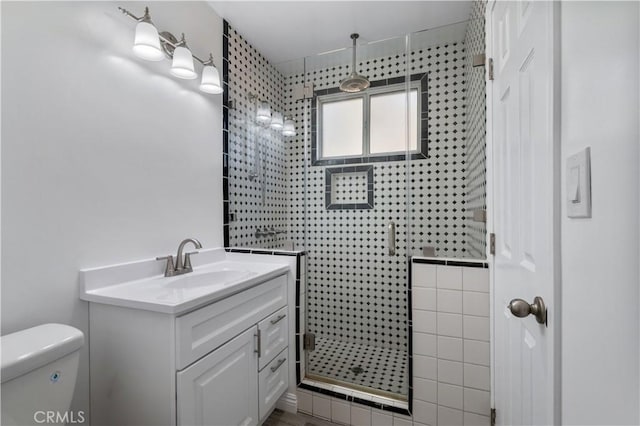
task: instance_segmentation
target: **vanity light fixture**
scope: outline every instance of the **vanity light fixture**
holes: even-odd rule
[[[220,94],[224,91],[221,85],[219,72],[213,63],[213,58],[210,53],[209,60],[204,63],[204,67],[202,73],[202,77],[200,86],[200,90],[207,93],[214,94]]]
[[[203,65],[202,77],[199,89],[205,93],[220,94],[225,92],[220,82],[220,75],[214,64],[212,55],[205,61],[192,54],[186,43],[184,33],[183,33],[180,41],[169,32],[158,32],[151,20],[148,6],[145,10],[143,17],[138,17],[122,7],[117,7],[122,13],[137,21],[136,31],[133,49],[135,54],[142,59],[153,61],[159,61],[166,57],[173,61],[169,72],[176,77],[183,79],[194,79],[198,77],[194,67],[194,59]]]
[[[282,132],[284,136],[296,136],[295,122],[294,121],[291,116],[285,116],[283,129]]]
[[[270,127],[275,130],[282,130],[284,125],[283,120],[283,116],[282,114],[278,112],[274,112],[272,116],[272,121],[271,119]]]
[[[138,22],[136,27],[133,50],[137,56],[143,59],[153,61],[159,61],[163,59],[164,55],[161,49],[158,32],[151,19],[148,7],[145,7],[144,15],[140,18],[135,18]]]
[[[175,47],[173,51],[173,55],[172,66],[170,70],[171,74],[182,79],[195,79],[197,76],[194,69],[193,55],[186,45],[185,37],[183,32],[181,39]]]
[[[258,100],[256,104],[257,105],[256,112],[256,121],[261,124],[265,125],[269,125],[272,119],[271,109],[268,102]]]
[[[249,93],[248,95],[248,99],[251,104],[255,104],[256,107],[255,112],[255,118],[256,122],[265,127],[269,127],[285,136],[295,136],[296,134],[295,123],[290,116],[283,116],[282,112],[272,111],[270,105],[267,101],[262,100],[253,94]]]

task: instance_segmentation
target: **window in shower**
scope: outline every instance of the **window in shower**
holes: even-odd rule
[[[341,92],[336,88],[317,91],[312,110],[312,119],[317,125],[312,124],[315,131],[313,138],[313,165],[322,165],[403,160],[408,151],[412,158],[426,158],[427,140],[426,136],[427,126],[420,119],[422,115],[422,106],[427,104],[425,73],[412,76],[408,96],[405,83],[387,84],[389,80],[372,81],[373,88],[361,93],[352,94]]]
[[[364,120],[364,96],[358,96],[357,98],[330,100],[321,103],[320,107],[322,136],[324,141],[321,145],[322,157],[334,157],[361,156],[363,152]]]

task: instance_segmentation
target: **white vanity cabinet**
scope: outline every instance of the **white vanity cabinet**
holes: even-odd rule
[[[177,315],[96,303],[90,303],[91,424],[98,425],[258,425],[265,419],[289,385],[287,275],[283,274],[235,294],[187,313]]]

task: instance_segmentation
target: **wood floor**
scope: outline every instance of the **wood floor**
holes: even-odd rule
[[[263,426],[338,426],[337,424],[300,413],[295,414],[276,409],[267,419],[263,424]]]

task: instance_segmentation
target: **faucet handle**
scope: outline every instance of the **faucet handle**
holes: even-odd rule
[[[173,255],[166,255],[168,256],[156,257],[156,260],[165,260],[167,261],[165,269],[165,277],[168,277],[173,275],[175,271]]]
[[[195,251],[191,252],[185,253],[184,265],[184,269],[192,270],[193,269],[192,266],[190,256],[194,254],[199,254],[199,251]]]

